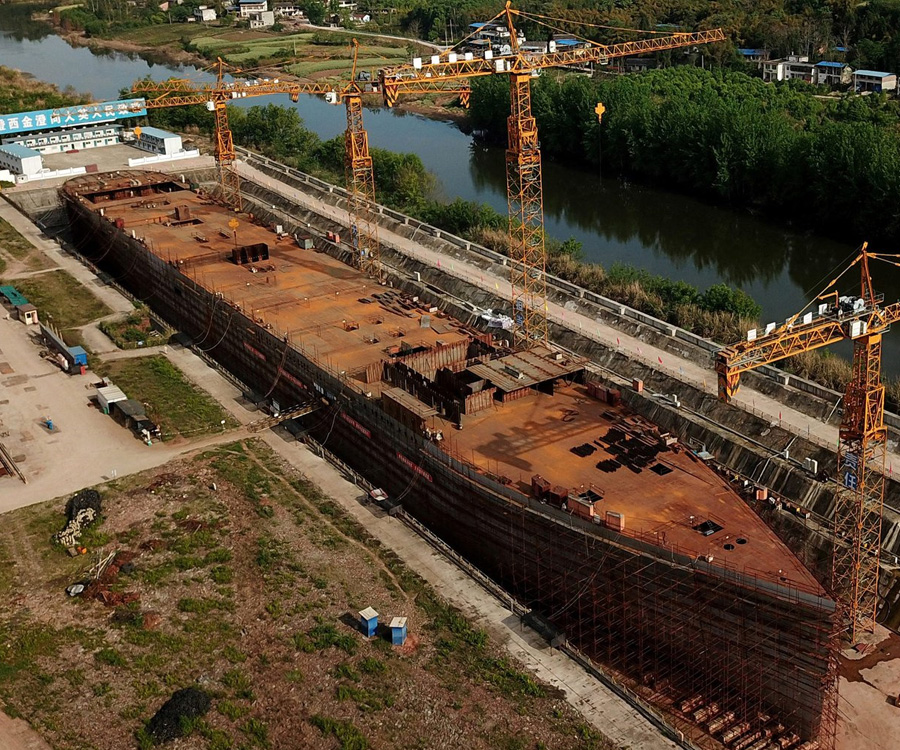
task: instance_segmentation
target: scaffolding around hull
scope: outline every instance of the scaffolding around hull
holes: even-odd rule
[[[286,406],[319,398],[327,404],[304,421],[311,434],[347,463],[402,503],[405,509],[510,592],[537,611],[582,652],[626,677],[632,686],[677,719],[700,729],[732,748],[751,736],[783,738],[785,748],[816,740],[821,750],[833,746],[836,711],[836,619],[833,601],[814,594],[654,546],[653,540],[626,536],[582,520],[491,479],[386,414],[377,401],[369,399],[299,345],[255,322],[236,306],[203,287],[184,270],[161,258],[62,191],[80,251],[173,325],[187,333],[200,348],[253,390]]]

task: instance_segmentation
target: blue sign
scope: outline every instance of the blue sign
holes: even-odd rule
[[[77,105],[59,108],[4,115],[0,115],[0,135],[4,135],[52,128],[85,125],[146,115],[145,99],[132,99]]]

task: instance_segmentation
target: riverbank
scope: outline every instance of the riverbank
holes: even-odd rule
[[[160,47],[126,40],[91,37],[80,31],[65,31],[57,26],[50,24],[54,31],[58,36],[69,44],[76,47],[85,47],[97,52],[115,51],[130,55],[137,55],[150,62],[162,64],[180,66],[204,67],[210,63],[199,54],[185,50],[174,45],[167,45]]]
[[[28,73],[12,68],[0,65],[0,78],[3,82],[0,92],[0,112],[5,113],[9,112],[24,111],[70,105],[85,101],[87,95],[73,92],[61,92],[58,87],[43,81]]]

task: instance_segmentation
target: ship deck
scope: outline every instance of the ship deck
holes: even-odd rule
[[[414,303],[326,254],[299,247],[293,236],[277,237],[273,232],[187,189],[140,197],[140,186],[130,182],[149,180],[149,173],[126,172],[120,181],[126,194],[120,198],[107,174],[111,195],[93,204],[85,198],[84,205],[102,213],[109,221],[121,220],[124,231],[141,239],[151,253],[178,266],[183,273],[207,289],[221,295],[259,323],[284,336],[334,372],[355,375],[367,367],[391,359],[388,350],[410,351],[468,340],[464,325]],[[270,258],[240,266],[232,261],[233,248],[266,243]],[[71,180],[66,188],[91,194],[97,190],[98,175]],[[177,207],[189,218],[178,224],[171,221]],[[375,380],[364,387],[377,395],[382,385]]]
[[[141,195],[142,188],[161,176],[142,172],[126,172],[119,175],[87,175],[70,181],[65,188],[71,195],[86,194],[81,202],[142,240],[150,252],[171,263],[210,292],[219,293],[260,324],[289,339],[322,365],[350,377],[389,359],[393,350],[414,351],[467,340],[474,333],[462,324],[387,289],[328,255],[299,247],[293,238],[276,234],[171,181],[172,192]],[[559,385],[552,396],[534,391],[524,398],[494,405],[466,418],[462,430],[439,416],[428,416],[428,426],[443,433],[443,449],[495,476],[504,477],[530,495],[533,474],[577,493],[592,488],[602,496],[595,509],[604,518],[607,510],[623,514],[626,534],[694,557],[711,555],[715,561],[771,581],[818,593],[824,593],[812,575],[722,477],[686,449],[663,451],[644,467],[596,465],[622,459],[621,448],[607,438],[610,429],[625,426],[636,441],[652,427],[622,407],[612,407],[589,396],[582,385]],[[233,247],[268,244],[270,259],[240,266],[231,260]],[[391,385],[374,380],[358,387],[376,395]],[[708,520],[720,528],[707,536],[694,528]],[[177,207],[187,207],[188,221],[172,222]],[[570,449],[588,445],[582,458]]]
[[[463,430],[456,430],[448,421],[434,417],[434,427],[445,435],[444,449],[494,475],[511,480],[513,485],[529,495],[532,475],[538,474],[551,483],[578,493],[591,488],[603,497],[594,510],[602,517],[609,511],[624,514],[625,533],[693,557],[712,555],[714,561],[770,581],[787,584],[809,592],[824,593],[814,577],[724,479],[688,449],[662,451],[645,469],[630,470],[607,437],[610,429],[627,430],[634,438],[649,433],[651,425],[622,406],[614,407],[590,397],[584,385],[560,386],[553,396],[536,392],[527,398],[499,404],[467,420]],[[709,520],[722,528],[706,537],[694,528]],[[570,449],[587,445],[596,449],[589,456],[578,456]],[[620,467],[606,472],[596,464],[609,461],[620,461]]]

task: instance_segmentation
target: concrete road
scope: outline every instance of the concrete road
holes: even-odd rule
[[[12,719],[0,711],[0,750],[51,750],[51,746],[22,719]]]
[[[64,252],[56,241],[46,237],[38,227],[4,200],[0,200],[0,217],[9,223],[24,237],[47,256],[57,268],[62,268],[79,281],[116,313],[128,312],[134,309],[132,303],[113,288],[102,284],[90,269],[83,265],[79,260]],[[54,270],[54,267],[35,273],[39,274]],[[21,276],[31,276],[36,274],[24,273]]]
[[[0,478],[0,513],[67,494],[109,479],[160,465],[184,453],[235,438],[233,433],[212,435],[195,441],[180,440],[147,446],[135,438],[130,432],[90,405],[91,385],[97,378],[89,371],[85,376],[65,374],[55,365],[40,357],[41,347],[33,339],[37,331],[5,316],[0,321],[0,439],[26,476],[27,484],[14,477]],[[133,310],[132,303],[112,287],[101,284],[91,271],[76,259],[62,251],[56,242],[42,235],[40,229],[4,201],[0,201],[0,216],[43,252],[59,267],[67,271],[119,315]],[[103,351],[112,351],[116,348],[92,325],[85,328],[91,343]],[[52,432],[44,425],[48,416],[53,422]]]

